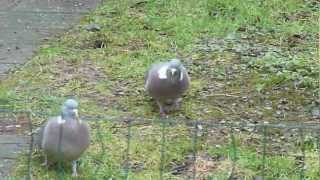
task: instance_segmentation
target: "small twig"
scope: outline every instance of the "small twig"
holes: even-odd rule
[[[216,109],[222,113],[225,114],[225,110],[224,112],[221,108],[217,107],[211,107],[215,109]]]
[[[214,94],[210,95],[206,95],[206,97],[219,96],[224,96],[229,97],[238,98],[241,96],[238,96],[230,94]]]

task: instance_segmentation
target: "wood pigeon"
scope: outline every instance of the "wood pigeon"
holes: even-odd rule
[[[155,64],[149,69],[145,75],[145,88],[148,93],[151,97],[155,99],[160,109],[160,115],[165,116],[167,112],[173,109],[178,109],[180,105],[181,99],[182,94],[188,89],[190,81],[188,74],[185,68],[182,64],[180,60],[176,59],[171,60],[166,62]]]
[[[88,124],[85,122],[80,120],[78,114],[78,102],[72,99],[68,99],[62,106],[61,111],[61,115],[56,117],[51,117],[41,129],[37,136],[35,138],[36,144],[44,151],[45,155],[45,160],[44,165],[47,165],[48,160],[56,162],[59,161],[72,161],[72,176],[77,176],[77,160],[81,155],[88,147],[90,143],[90,137]]]

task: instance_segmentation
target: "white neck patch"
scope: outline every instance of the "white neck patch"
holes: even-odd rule
[[[180,81],[182,81],[184,77],[182,70],[180,73]]]
[[[168,66],[165,66],[161,67],[158,71],[158,75],[159,79],[167,79],[167,69],[170,67]]]

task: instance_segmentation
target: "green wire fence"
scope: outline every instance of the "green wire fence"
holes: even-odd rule
[[[316,123],[302,124],[292,123],[270,124],[266,123],[260,124],[250,124],[242,122],[227,122],[221,123],[213,121],[203,120],[195,120],[193,121],[180,119],[162,118],[148,119],[104,116],[106,117],[86,117],[81,118],[90,124],[91,130],[91,136],[98,140],[92,142],[91,146],[97,145],[98,151],[95,157],[86,154],[86,161],[80,163],[80,173],[86,162],[91,164],[94,168],[92,176],[86,175],[86,178],[95,178],[96,175],[102,176],[106,171],[101,169],[115,168],[115,166],[121,169],[118,173],[122,171],[122,175],[115,174],[114,178],[106,176],[106,178],[113,179],[140,179],[135,176],[142,172],[145,167],[140,168],[141,170],[137,172],[134,162],[140,158],[135,156],[132,147],[132,141],[136,141],[140,131],[134,131],[134,128],[141,127],[157,127],[160,131],[160,141],[156,143],[160,148],[156,148],[159,152],[159,164],[154,164],[155,167],[149,167],[147,168],[158,169],[158,175],[156,179],[171,179],[177,175],[177,179],[220,179],[211,175],[210,169],[204,174],[198,168],[198,160],[200,152],[203,154],[206,150],[202,148],[204,139],[212,139],[225,138],[225,141],[218,146],[226,145],[227,157],[231,162],[231,166],[226,166],[224,170],[229,173],[223,179],[241,179],[240,176],[246,176],[246,172],[239,172],[239,167],[244,156],[241,152],[241,136],[245,135],[258,137],[251,145],[255,147],[258,158],[260,162],[254,176],[259,179],[272,179],[276,176],[270,177],[272,171],[270,158],[278,153],[272,150],[273,140],[281,144],[282,139],[279,134],[287,133],[288,139],[284,140],[294,145],[295,149],[291,152],[283,153],[280,146],[278,150],[280,155],[286,157],[291,157],[295,160],[296,176],[299,179],[310,179],[307,172],[310,168],[310,163],[306,162],[308,157],[307,152],[314,152],[315,157],[310,158],[319,162],[313,165],[317,170],[320,178],[320,139],[319,135],[320,129],[320,125]],[[39,158],[36,158],[33,133],[37,127],[42,126],[35,119],[47,119],[51,114],[27,111],[14,111],[6,109],[0,109],[0,135],[7,134],[19,134],[29,137],[29,148],[24,150],[25,153],[19,156],[17,162],[26,164],[23,172],[26,179],[37,179],[35,169],[42,169],[46,174],[47,179],[52,178],[52,171],[56,172],[56,179],[66,179],[68,172],[68,165],[60,162],[58,166],[48,167],[39,167]],[[171,129],[178,126],[184,127],[189,134],[191,148],[184,149],[191,155],[188,161],[188,165],[182,165],[171,169],[168,160],[170,154],[169,145],[173,138],[168,135]],[[107,150],[114,145],[104,139],[106,129],[101,127],[106,123],[113,123],[108,128],[109,130],[122,128],[110,134],[112,136],[123,137],[126,143],[122,144],[122,154],[119,162],[112,162],[117,164],[105,163],[106,158],[114,156]],[[19,124],[23,124],[17,126],[21,130],[5,130],[4,126],[11,124]],[[210,135],[210,131],[223,132],[225,137]],[[310,149],[310,143],[315,145]],[[280,180],[282,175],[278,174]],[[212,143],[213,149],[216,147]],[[113,173],[111,169],[109,173]],[[142,149],[146,147],[141,146]]]

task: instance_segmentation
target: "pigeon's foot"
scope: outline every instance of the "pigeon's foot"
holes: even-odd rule
[[[163,110],[165,109],[160,109],[160,117],[163,118],[168,118],[167,109]]]
[[[157,101],[157,103],[159,107],[160,116],[162,117],[162,118],[166,116],[166,110],[162,104],[161,102]]]
[[[163,118],[168,118],[168,115],[164,112],[160,112],[160,117]]]
[[[165,105],[164,109],[163,107],[165,113],[170,113],[173,109],[173,105]]]

